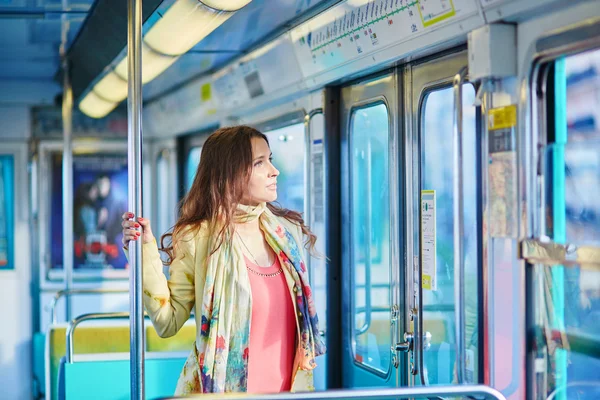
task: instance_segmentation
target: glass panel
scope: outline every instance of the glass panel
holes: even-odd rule
[[[600,128],[598,123],[600,116],[600,49],[566,58],[559,59],[554,64],[554,82],[548,82],[554,90],[554,98],[547,103],[554,105],[554,110],[549,110],[549,126],[555,128],[549,132],[549,145],[546,150],[545,164],[546,198],[546,220],[545,233],[557,243],[566,244],[600,246],[600,136]],[[600,397],[600,351],[600,271],[560,266],[548,267],[536,266],[537,308],[536,322],[539,328],[536,340],[538,351],[536,363],[544,367],[536,369],[537,386],[540,398],[571,399],[595,399]]]
[[[538,351],[536,361],[536,387],[538,392],[536,399],[600,399],[600,381],[598,373],[600,365],[600,272],[572,267],[566,268],[557,266],[547,267],[537,265],[535,270],[536,304],[536,330],[535,347]]]
[[[280,129],[264,132],[268,139],[273,156],[273,163],[280,173],[277,180],[278,188],[278,197],[277,201],[282,207],[296,211],[304,212],[304,199],[305,179],[304,175],[305,149],[305,130],[303,122],[298,124],[290,125]]]
[[[431,333],[431,347],[424,352],[424,365],[430,384],[449,384],[455,382],[456,333],[455,328],[455,297],[453,223],[453,130],[454,98],[452,87],[430,92],[426,97],[422,114],[422,188],[430,198],[429,204],[433,204],[435,211],[433,222],[429,221],[435,232],[434,239],[435,262],[431,272],[431,284],[423,278],[423,331]],[[473,106],[475,91],[471,84],[464,84],[463,89],[463,141],[464,223],[465,307],[466,325],[462,331],[465,336],[466,351],[465,358],[467,363],[465,380],[471,383],[478,382],[477,362],[478,358],[478,255],[477,206],[477,174],[476,107]]]
[[[389,189],[389,119],[387,107],[381,103],[353,111],[350,130],[351,158],[350,178],[351,182],[351,267],[353,272],[354,344],[355,361],[387,373],[390,363],[391,330],[390,323],[390,224]]]
[[[0,158],[0,270],[14,268],[14,161],[12,155],[2,155]]]
[[[193,181],[195,177],[200,160],[201,154],[202,146],[197,146],[199,147],[194,147],[189,151],[188,156],[186,162],[185,179],[186,189],[186,193],[191,188]]]

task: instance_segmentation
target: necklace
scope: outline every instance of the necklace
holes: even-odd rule
[[[278,271],[269,274],[258,272],[246,265],[246,268],[251,272],[259,276],[264,277],[273,277],[277,276],[283,272],[283,269],[280,267]],[[240,234],[236,230],[236,233],[238,236],[243,245],[249,254],[252,258],[256,266],[260,265],[259,264],[254,256],[248,247],[245,243]]]

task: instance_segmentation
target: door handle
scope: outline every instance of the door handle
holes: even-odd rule
[[[413,348],[414,336],[412,332],[405,332],[404,335],[404,342],[400,342],[395,345],[393,349],[398,352],[407,352],[412,351]]]
[[[405,332],[404,335],[404,342],[400,342],[395,345],[395,351],[400,352],[408,352],[413,350],[414,340],[414,334],[411,332]],[[430,332],[425,332],[423,336],[423,346],[424,350],[428,350],[431,346],[431,340],[432,336]]]

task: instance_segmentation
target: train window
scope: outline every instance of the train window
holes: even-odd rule
[[[351,211],[351,269],[353,276],[353,282],[354,342],[354,357],[357,362],[384,373],[388,371],[390,360],[391,332],[390,327],[390,264],[389,253],[390,249],[389,164],[389,137],[390,133],[388,109],[382,102],[353,110],[351,117],[350,135],[351,157],[350,175],[351,189],[350,203]]]
[[[303,123],[290,125],[276,130],[264,132],[268,139],[273,156],[273,163],[280,173],[277,180],[278,188],[278,197],[277,202],[283,207],[303,213],[304,207],[305,171],[304,165],[305,159],[305,129]]]
[[[192,147],[189,152],[186,162],[185,171],[185,185],[186,194],[191,187],[200,161],[202,146],[198,146],[196,147]]]
[[[600,49],[556,60],[551,66],[548,76],[547,108],[548,144],[545,154],[545,199],[546,209],[545,232],[555,243],[599,248],[600,244],[600,135]],[[536,338],[536,348],[544,350],[537,355],[536,364],[544,365],[543,370],[536,369],[536,380],[545,383],[540,396],[557,399],[578,398],[597,398],[600,391],[597,387],[598,372],[600,368],[600,356],[598,351],[600,339],[600,271],[591,269],[557,266],[550,267],[536,266],[537,322],[540,334]],[[584,383],[596,381],[596,390]]]
[[[0,270],[14,268],[14,177],[14,160],[12,155],[1,155],[0,158]]]
[[[453,224],[453,133],[454,97],[452,86],[427,92],[421,113],[422,129],[421,145],[422,149],[422,188],[435,198],[435,231],[436,235],[435,254],[435,271],[431,271],[430,284],[426,285],[424,278],[423,303],[423,330],[431,334],[431,346],[424,354],[424,364],[430,384],[448,384],[453,383],[456,353],[455,298],[454,259]],[[478,255],[479,243],[477,209],[477,172],[478,168],[476,134],[476,108],[473,104],[475,97],[474,86],[466,83],[463,87],[463,131],[464,237],[465,294],[466,292],[465,306],[466,326],[460,330],[464,336],[466,348],[465,360],[467,360],[465,381],[473,383],[477,382],[478,336],[478,267]]]

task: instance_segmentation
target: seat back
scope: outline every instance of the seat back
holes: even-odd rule
[[[73,347],[76,361],[79,355],[87,355],[87,360],[93,360],[99,358],[107,360],[107,354],[124,353],[129,353],[130,343],[129,326],[123,322],[114,322],[119,325],[106,325],[79,326],[75,329],[73,339]],[[50,326],[46,342],[47,354],[45,375],[46,384],[50,399],[59,399],[58,384],[61,358],[66,355],[66,324]],[[146,325],[146,352],[151,353],[179,352],[187,356],[193,347],[196,334],[196,327],[194,321],[189,321],[179,331],[176,335],[168,338],[160,338],[152,325]],[[181,366],[176,371],[178,376],[181,371]],[[86,366],[81,369],[95,367]],[[120,364],[113,365],[120,368]],[[111,382],[103,379],[99,381]],[[172,395],[173,391],[167,394]]]
[[[156,332],[153,326],[150,325],[146,327],[146,352],[172,352],[176,351],[189,352],[193,347],[196,336],[196,325],[193,323],[187,323],[180,329],[176,335],[168,338],[161,338]]]
[[[125,400],[130,399],[130,368],[129,353],[119,356],[108,354],[105,360],[99,353],[92,359],[88,356],[75,357],[75,362],[70,364],[63,364],[64,380],[61,384],[61,393],[64,389],[65,399],[93,398],[100,400]],[[179,376],[187,359],[187,354],[164,352],[162,353],[147,353],[145,363],[145,390],[146,398],[151,399],[168,397],[174,394]]]
[[[79,327],[75,330],[73,340],[75,354],[91,354],[117,352],[129,352],[129,328],[126,324],[119,326],[87,326]],[[47,341],[46,379],[48,379],[48,384],[46,386],[49,391],[51,399],[58,399],[57,383],[60,360],[66,353],[66,327],[64,324],[50,327],[48,334]]]

